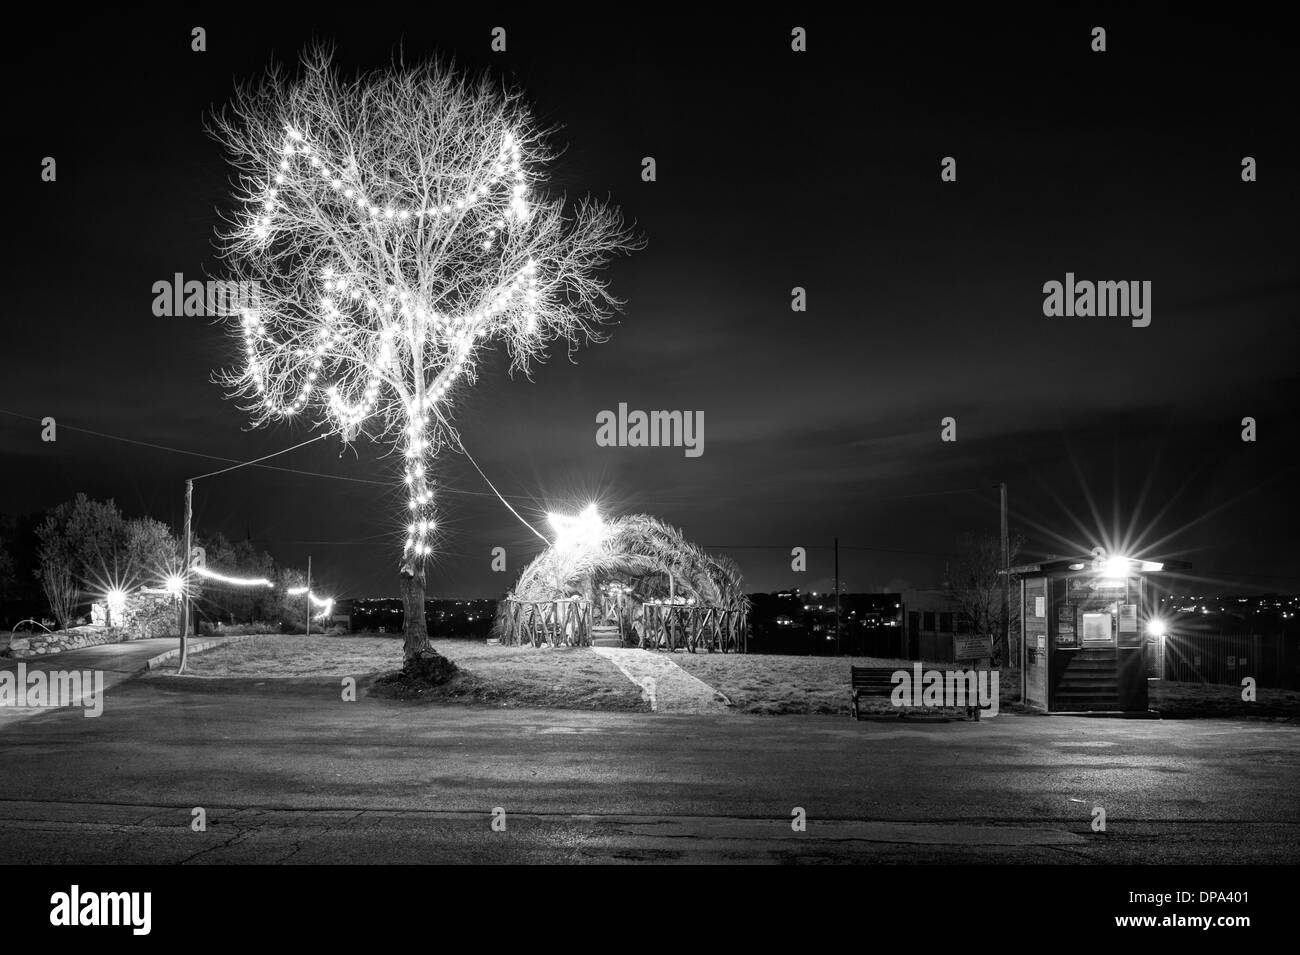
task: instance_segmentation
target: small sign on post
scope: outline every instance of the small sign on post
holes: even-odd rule
[[[986,659],[991,659],[993,654],[992,636],[954,636],[954,660],[959,662]]]
[[[953,639],[954,653],[954,660],[958,662],[976,662],[987,659],[991,668],[993,652],[993,639],[991,635],[954,635]],[[975,721],[980,721],[980,709],[977,700],[975,706],[967,705],[967,716]]]

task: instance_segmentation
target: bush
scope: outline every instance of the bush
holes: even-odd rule
[[[210,636],[257,635],[273,634],[279,632],[279,627],[278,623],[254,622],[239,624],[215,625],[209,621],[201,621],[198,628],[198,634]]]

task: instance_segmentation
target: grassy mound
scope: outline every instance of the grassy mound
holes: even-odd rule
[[[456,680],[461,672],[456,664],[444,656],[431,649],[426,649],[417,656],[405,662],[400,670],[382,675],[375,679],[371,689],[373,695],[402,700],[419,699],[429,699],[432,692]]]

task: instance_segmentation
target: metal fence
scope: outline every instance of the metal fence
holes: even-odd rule
[[[1273,688],[1295,687],[1297,679],[1295,654],[1288,654],[1288,645],[1297,638],[1280,633],[1250,633],[1213,631],[1205,629],[1175,627],[1161,639],[1151,643],[1153,673],[1171,681],[1227,685],[1240,685],[1243,678],[1252,677],[1258,687]]]

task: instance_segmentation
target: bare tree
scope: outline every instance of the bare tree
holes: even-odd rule
[[[1014,660],[1009,647],[1004,646],[1004,628],[1002,622],[1002,602],[1003,590],[1001,537],[997,534],[963,536],[947,567],[945,593],[975,634],[991,637],[995,657],[1004,661]],[[1013,566],[1023,545],[1023,538],[1013,534],[1009,540],[1010,561]],[[1013,599],[1009,608],[1011,632],[1015,631],[1018,618],[1017,602]]]
[[[57,559],[47,559],[43,556],[37,574],[49,606],[60,628],[66,630],[72,623],[80,591],[70,565]]]
[[[473,382],[483,349],[503,341],[511,357],[511,370],[527,374],[552,341],[563,340],[571,353],[583,340],[603,341],[600,327],[619,307],[600,271],[614,255],[640,245],[615,208],[585,198],[567,212],[564,199],[537,196],[551,151],[519,94],[483,78],[471,82],[436,62],[340,78],[326,49],[307,52],[295,78],[273,67],[260,84],[243,87],[210,125],[238,171],[241,206],[220,240],[231,278],[247,293],[236,330],[247,363],[220,378],[258,424],[302,417],[350,442],[361,434],[404,456],[405,532],[399,565],[406,619],[404,653],[408,662],[429,650],[424,611],[426,565],[438,539],[432,469],[438,449],[458,443],[449,412],[457,389]]]

